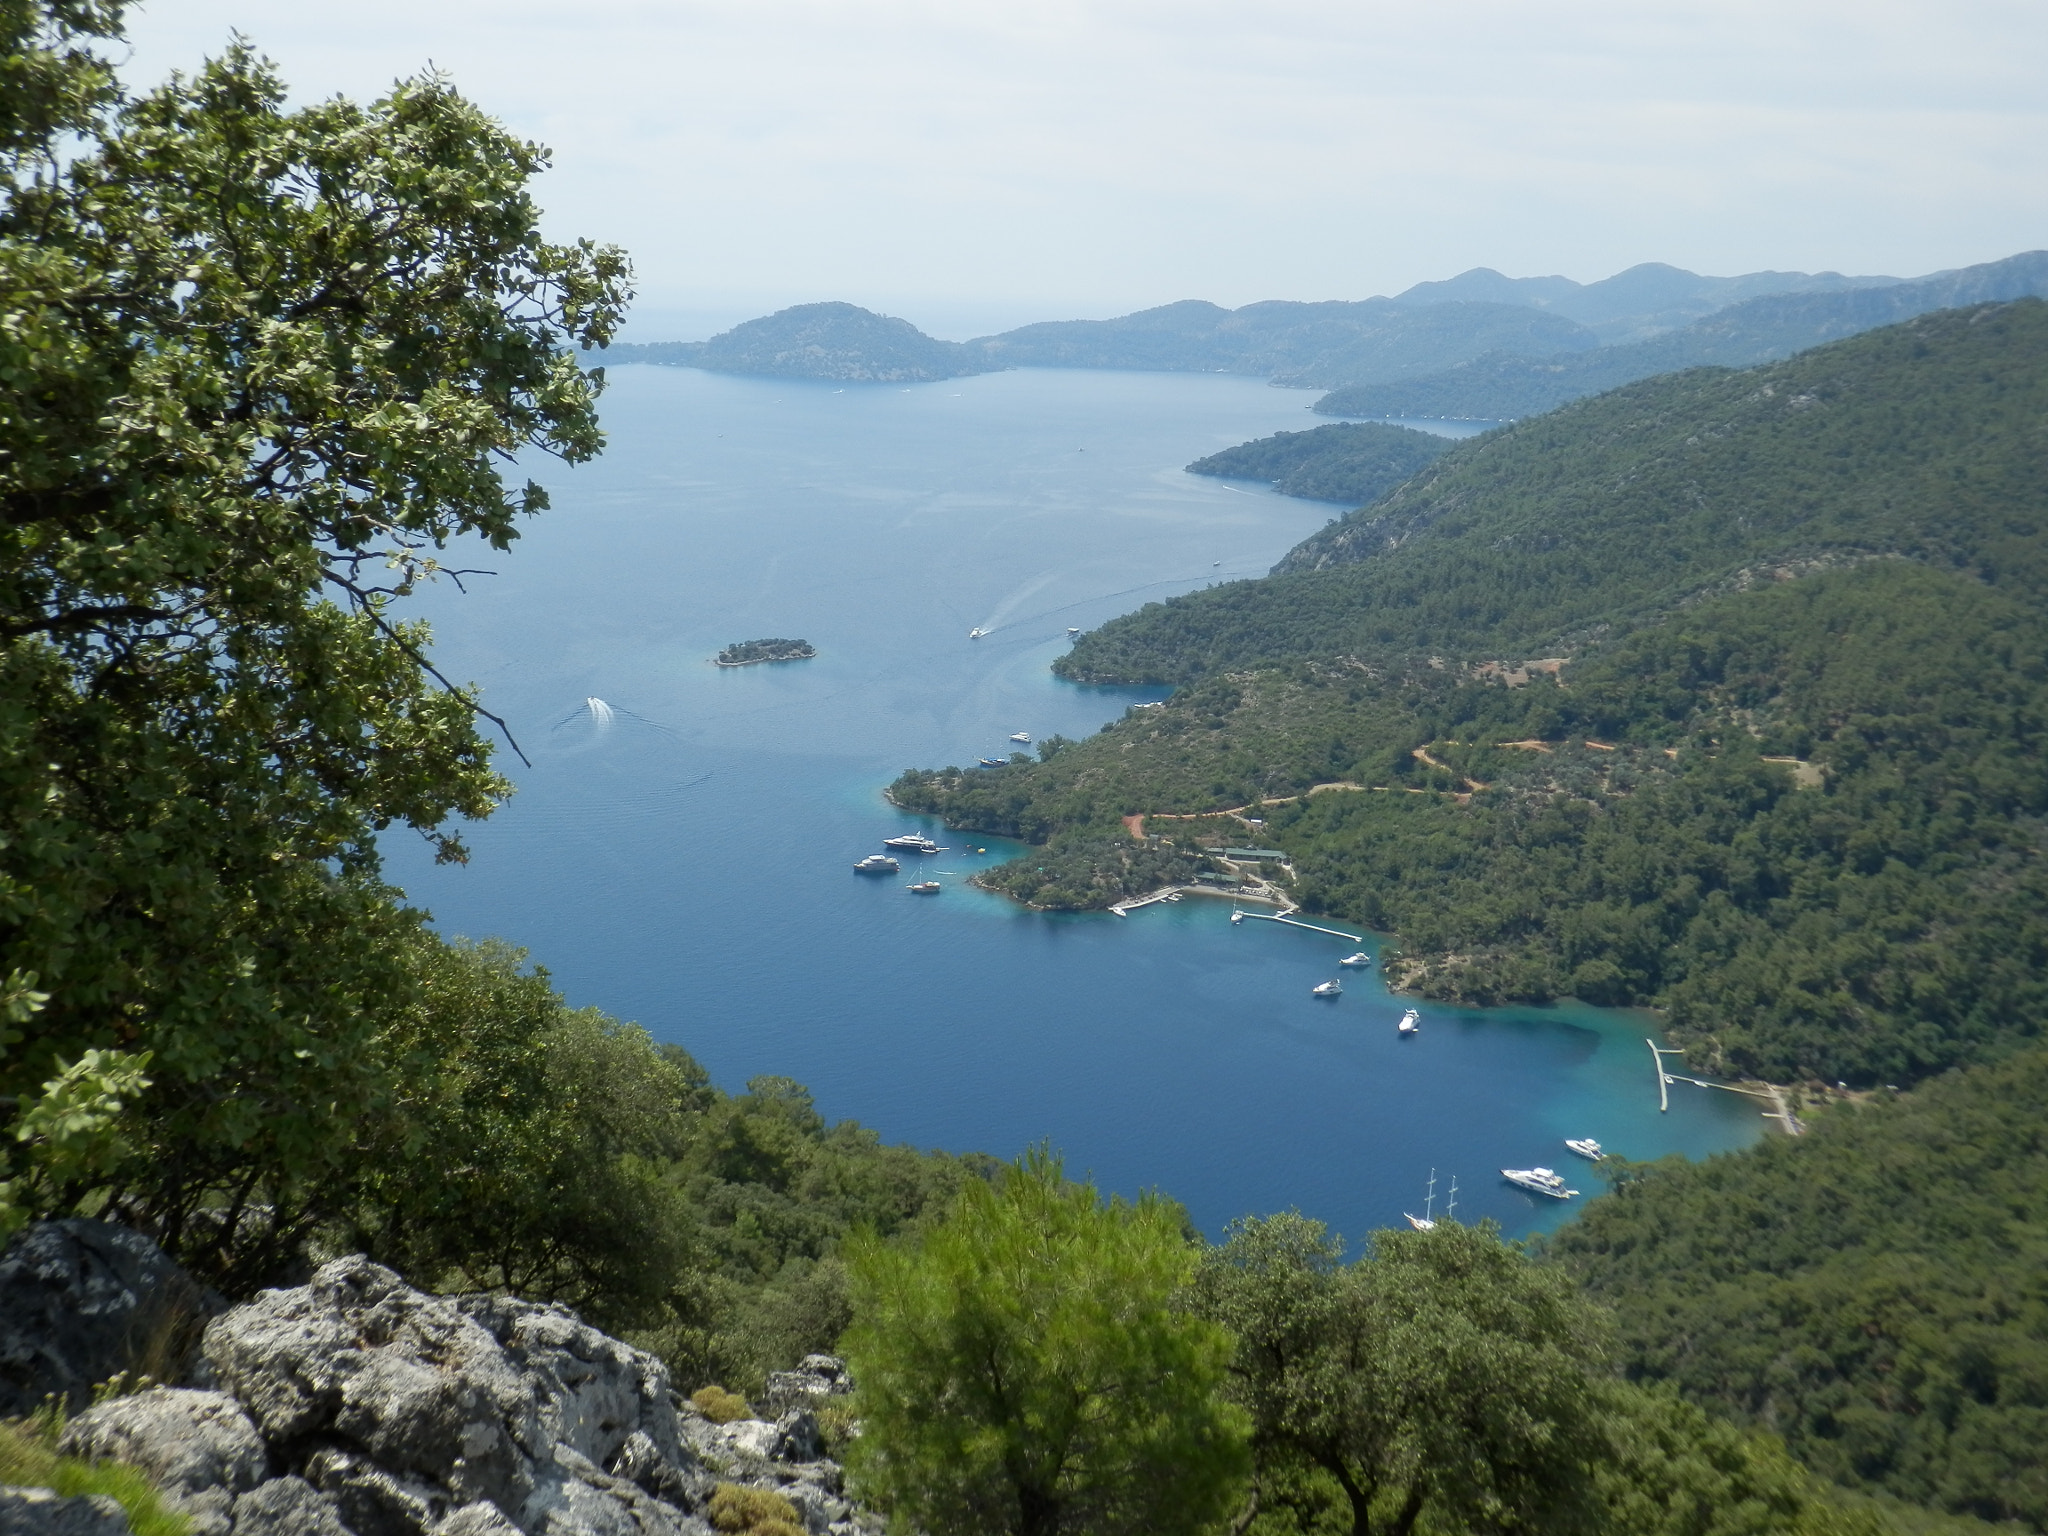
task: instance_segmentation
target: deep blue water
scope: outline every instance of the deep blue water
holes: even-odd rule
[[[1300,395],[1232,377],[1025,370],[914,388],[803,385],[631,366],[615,370],[603,409],[612,447],[596,465],[534,469],[556,499],[509,555],[478,559],[498,575],[426,599],[444,668],[481,684],[534,762],[500,753],[519,794],[471,835],[472,863],[435,869],[411,840],[391,840],[391,872],[449,933],[500,936],[530,948],[575,1005],[595,1004],[687,1046],[727,1089],[765,1072],[805,1081],[828,1118],[859,1118],[890,1140],[1010,1156],[1044,1139],[1109,1189],[1169,1192],[1212,1234],[1239,1213],[1299,1207],[1353,1236],[1417,1209],[1430,1168],[1461,1178],[1460,1217],[1493,1216],[1518,1234],[1566,1214],[1499,1182],[1500,1166],[1575,1164],[1560,1138],[1590,1134],[1629,1156],[1700,1155],[1748,1142],[1762,1122],[1748,1101],[1689,1089],[1660,1117],[1643,1018],[1580,1007],[1478,1011],[1424,1006],[1421,1038],[1397,1040],[1398,1003],[1367,973],[1332,1004],[1308,997],[1348,945],[1266,923],[1228,924],[1228,904],[1190,899],[1117,917],[1034,915],[957,878],[1013,851],[996,841],[940,833],[943,894],[927,899],[849,869],[884,836],[920,823],[887,807],[879,791],[903,766],[960,763],[1007,750],[1009,732],[1084,734],[1158,691],[1079,689],[1049,675],[1067,631],[1219,578],[1257,574],[1339,509],[1182,474],[1186,461],[1257,435],[1315,424]],[[799,664],[720,670],[707,661],[726,642],[766,636],[808,637],[821,655]]]

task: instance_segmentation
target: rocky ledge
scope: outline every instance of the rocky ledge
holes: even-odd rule
[[[411,1288],[395,1273],[359,1256],[328,1263],[301,1287],[271,1291],[211,1318],[182,1385],[156,1387],[91,1406],[65,1424],[59,1448],[69,1455],[120,1460],[143,1469],[190,1522],[191,1536],[710,1536],[714,1496],[722,1483],[781,1495],[808,1536],[871,1536],[880,1526],[845,1499],[840,1467],[827,1456],[815,1409],[851,1387],[839,1362],[819,1355],[769,1381],[773,1419],[714,1424],[672,1390],[664,1363],[585,1324],[570,1310],[491,1295],[433,1296]],[[0,1499],[0,1523],[10,1530],[125,1532],[125,1518],[77,1508],[88,1500]]]

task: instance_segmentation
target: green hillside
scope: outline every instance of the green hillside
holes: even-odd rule
[[[1618,1313],[1623,1359],[1631,1378],[1674,1383],[1694,1400],[1783,1434],[1802,1462],[1833,1479],[1964,1514],[2048,1529],[2048,1288],[2048,1140],[2040,1110],[2048,1100],[2048,1053],[2033,1051],[1996,1066],[1948,1076],[1901,1100],[1828,1110],[1800,1140],[1771,1139],[1748,1152],[1693,1165],[1677,1159],[1639,1172],[1551,1239],[1550,1251]]]
[[[1189,473],[1266,481],[1286,495],[1360,505],[1371,501],[1412,477],[1451,448],[1454,440],[1430,433],[1378,423],[1333,424],[1300,432],[1283,432],[1210,455],[1187,466]]]
[[[1979,575],[2023,594],[2048,592],[2048,435],[2048,302],[2029,300],[1926,316],[1746,372],[1703,371],[1649,380],[1462,443],[1414,482],[1310,538],[1266,579],[1228,584],[1144,608],[1083,637],[1054,669],[1074,681],[1171,683],[1287,657],[1431,654],[1472,660],[1562,653],[1698,596],[1771,571],[1808,569],[1879,553],[1896,553]]]

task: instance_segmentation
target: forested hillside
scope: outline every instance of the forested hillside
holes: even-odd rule
[[[1303,432],[1283,432],[1210,455],[1187,466],[1189,473],[1267,481],[1285,495],[1360,505],[1371,501],[1412,477],[1451,448],[1454,440],[1430,433],[1378,423],[1328,425]]]
[[[1365,382],[1333,391],[1316,404],[1317,412],[1336,416],[1396,416],[1504,420],[1536,414],[1580,398],[1652,376],[1702,366],[1749,366],[1930,311],[2028,296],[2048,296],[2048,252],[2036,251],[1907,283],[1842,291],[1777,291],[1738,302],[1676,330],[1624,343],[1542,357],[1505,351],[1449,366],[1442,372],[1386,382]]]
[[[2048,1529],[2048,1459],[2041,1454],[2048,1403],[2048,1147],[2040,1110],[2048,1100],[2048,1052],[2035,1050],[1998,1065],[1945,1076],[1901,1100],[1828,1110],[1801,1140],[1769,1140],[1748,1152],[1693,1165],[1678,1159],[1637,1171],[1552,1239],[1548,1250],[1618,1314],[1624,1368],[1634,1380],[1675,1384],[1696,1401],[1783,1434],[1801,1460],[1832,1478],[1963,1513]]]
[[[2023,597],[2048,593],[2048,445],[2039,424],[2048,406],[2048,302],[2025,300],[1923,317],[1743,373],[1706,370],[1646,381],[1459,444],[1414,482],[1313,536],[1279,564],[1273,578],[1228,584],[1144,608],[1084,636],[1054,669],[1075,682],[1174,682],[1288,657],[1429,655],[1472,660],[1557,654],[1733,583],[1890,552],[1974,573]]]
[[[1561,996],[1659,1005],[1698,1065],[1789,1080],[1908,1082],[2003,1049],[2048,1023],[2048,891],[2038,864],[2048,803],[2048,632],[2042,564],[2048,457],[2048,305],[2034,301],[1925,319],[1749,374],[1706,374],[1644,384],[1452,450],[1415,481],[1306,543],[1287,563],[1310,568],[1153,607],[1077,647],[1070,674],[1183,681],[1176,697],[1031,765],[906,774],[890,791],[900,803],[1047,845],[992,878],[999,887],[1046,906],[1099,905],[1137,889],[1132,829],[1181,853],[1243,840],[1241,809],[1294,858],[1301,901],[1399,936],[1395,975],[1430,994],[1484,1001]]]

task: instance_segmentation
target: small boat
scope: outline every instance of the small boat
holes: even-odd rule
[[[1566,1139],[1564,1143],[1568,1149],[1580,1156],[1596,1162],[1600,1160],[1606,1155],[1598,1141],[1591,1138],[1582,1139]]]
[[[978,627],[971,630],[968,636],[969,640],[977,640],[984,637],[987,631]]]
[[[980,766],[988,768],[996,768],[1010,766],[1005,760],[979,757],[978,762]]]
[[[1318,984],[1312,988],[1312,996],[1320,998],[1334,998],[1341,995],[1342,990],[1341,983],[1335,979],[1331,979]]]
[[[1404,1014],[1397,1025],[1398,1033],[1403,1036],[1413,1036],[1419,1034],[1419,1011],[1411,1007]]]
[[[937,894],[942,888],[940,883],[935,880],[925,880],[910,884],[907,888],[910,892],[922,895]]]
[[[1023,732],[1010,734],[1009,740],[1013,742],[1027,744],[1031,741],[1030,734]]]
[[[1369,967],[1372,963],[1370,954],[1361,951],[1340,959],[1339,964],[1344,967],[1365,968]]]
[[[1507,1181],[1530,1192],[1561,1200],[1566,1200],[1578,1195],[1578,1191],[1566,1187],[1563,1179],[1552,1170],[1541,1167],[1520,1170],[1501,1169],[1502,1177]]]
[[[1075,626],[1069,626],[1067,632],[1070,637],[1078,635],[1080,631],[1079,627]]]
[[[921,854],[934,854],[946,850],[924,834],[904,834],[883,839],[883,847],[900,849]]]
[[[896,859],[880,854],[872,854],[857,862],[853,867],[856,872],[866,874],[892,874],[898,872],[900,867]]]

